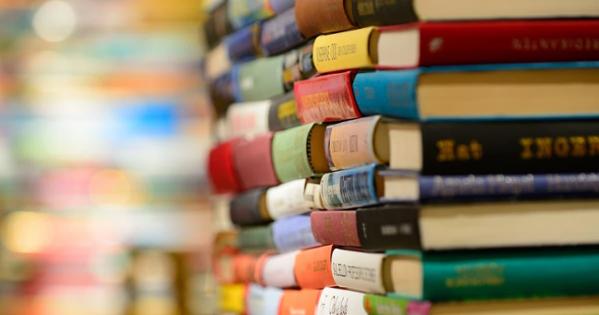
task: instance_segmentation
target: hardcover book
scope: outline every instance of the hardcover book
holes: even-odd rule
[[[233,162],[243,190],[255,188],[273,186],[279,183],[273,167],[272,152],[272,140],[273,136],[270,132],[250,139],[242,139],[233,145]]]
[[[272,228],[274,241],[277,251],[283,253],[301,249],[304,249],[320,245],[314,238],[311,226],[310,216],[304,215],[300,215],[296,216],[293,216],[281,218],[277,220],[272,224]]]
[[[334,280],[331,268],[331,257],[333,250],[333,246],[323,246],[300,251],[296,258],[294,270],[295,276],[298,286],[304,289],[321,289],[327,286],[335,285],[335,280]]]

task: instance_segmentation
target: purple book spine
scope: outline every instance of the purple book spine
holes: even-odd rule
[[[290,9],[285,12],[264,23],[262,29],[260,40],[262,51],[265,55],[276,55],[287,51],[299,45],[305,41],[298,29],[296,22],[294,9]]]
[[[312,233],[310,217],[303,215],[298,216],[293,216],[279,219],[272,224],[273,232],[274,242],[278,251],[282,253],[315,246],[320,245],[314,238]]]

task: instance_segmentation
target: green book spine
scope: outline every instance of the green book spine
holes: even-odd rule
[[[310,133],[315,124],[308,124],[275,133],[273,139],[272,152],[275,171],[278,177],[281,182],[286,182],[297,179],[310,177],[316,175],[313,171],[310,162]]]
[[[266,250],[275,248],[272,232],[271,226],[269,225],[256,227],[246,228],[240,229],[238,236],[238,247],[243,250]]]
[[[434,301],[449,300],[492,299],[583,295],[599,293],[599,248],[570,248],[562,249],[500,251],[496,252],[488,251],[473,253],[459,252],[424,254],[424,290],[423,298]]]
[[[239,71],[238,85],[240,97],[240,101],[254,101],[265,100],[285,93],[283,82],[283,56],[275,56],[277,57],[260,58],[240,66]]]
[[[429,314],[431,306],[429,302],[410,301],[406,299],[381,296],[370,294],[366,294],[364,298],[364,307],[368,315],[422,315]]]

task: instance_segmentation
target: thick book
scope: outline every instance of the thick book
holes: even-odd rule
[[[310,38],[316,35],[355,28],[347,13],[345,5],[347,1],[339,0],[303,0],[295,2],[295,11],[297,24],[300,31],[306,38]]]
[[[331,260],[331,268],[333,273],[333,277],[337,286],[357,291],[381,294],[385,294],[389,289],[384,282],[383,267],[385,258],[385,254],[379,253],[368,253],[350,250],[346,250],[337,248],[333,252]]]
[[[315,239],[313,233],[312,234],[311,220],[310,216],[306,215],[296,215],[298,216],[293,216],[281,218],[272,223],[273,238],[277,251],[283,253],[313,247],[320,245]]]
[[[313,235],[319,243],[361,248],[370,250],[391,249],[441,250],[456,249],[580,245],[599,243],[599,233],[593,224],[599,217],[599,203],[592,200],[574,200],[572,201],[530,201],[514,203],[508,202],[482,202],[463,204],[404,205],[397,204],[356,210],[336,211],[317,211],[311,213]],[[343,227],[344,234],[333,233]]]
[[[297,107],[297,114],[301,122],[305,124],[315,122],[329,122],[353,119],[362,116],[356,102],[352,86],[355,73],[348,71],[325,75],[298,82],[294,85],[294,91]]]
[[[479,300],[456,303],[457,302],[434,303],[431,308],[429,313],[416,313],[420,315],[428,314],[433,315],[470,315],[493,314],[510,315],[528,315],[532,314],[539,315],[572,314],[595,314],[599,313],[599,298],[595,295],[591,296],[577,297],[562,297],[540,298],[499,300],[493,300],[487,301]],[[371,315],[394,315],[402,313],[389,313],[386,308],[379,312],[372,312]]]
[[[270,132],[256,137],[247,139],[242,139],[233,145],[233,160],[237,174],[238,175],[242,190],[246,190],[256,188],[273,186],[279,183],[273,167],[272,152],[272,142],[273,136]]]
[[[295,98],[293,93],[288,93],[284,95],[273,99],[268,113],[268,127],[270,131],[279,131],[292,128],[301,125],[297,114]]]
[[[226,284],[220,286],[219,290],[218,301],[218,306],[220,310],[226,312],[239,313],[243,313],[245,310],[245,298],[247,291],[247,286],[243,284]]]
[[[325,126],[318,124],[309,124],[274,133],[272,147],[272,158],[277,176],[281,182],[286,182],[298,179],[302,179],[321,174],[328,171],[328,167],[324,153],[324,136]]]
[[[208,157],[207,168],[207,172],[212,188],[215,193],[232,193],[241,190],[241,183],[236,171],[233,156],[233,148],[239,140],[235,139],[230,141],[219,144],[212,148]]]
[[[351,7],[346,7],[346,11],[350,12],[349,16],[355,26],[361,27],[404,24],[417,21],[418,17],[416,15],[413,5],[414,0],[389,0],[385,1],[369,0],[352,0],[345,3]]]
[[[266,189],[254,189],[235,196],[230,200],[229,207],[230,219],[232,223],[238,226],[244,226],[264,224],[271,222],[272,220],[268,212],[266,204]]]
[[[292,8],[263,23],[260,38],[260,47],[262,52],[266,55],[275,55],[285,52],[302,44],[305,40],[298,28],[296,23],[295,10]]]
[[[315,314],[318,301],[320,296],[321,290],[285,290],[282,297],[278,314],[281,315]]]
[[[559,63],[517,64],[505,65],[483,65],[452,67],[434,67],[426,69],[366,72],[357,74],[353,81],[353,90],[358,108],[363,115],[379,114],[384,116],[407,119],[430,120],[506,119],[537,119],[577,117],[578,118],[599,117],[599,62],[565,62]]]
[[[507,63],[599,60],[599,49],[595,44],[599,39],[599,21],[591,20],[542,20],[540,21],[494,21],[435,23],[421,23],[401,26],[385,27],[370,27],[328,35],[319,36],[315,41],[313,51],[314,63],[319,73],[323,73],[350,69],[379,67],[386,68],[406,68],[422,66],[445,65]]]
[[[239,61],[254,58],[261,55],[262,51],[258,41],[262,27],[262,23],[254,23],[243,28],[226,37],[224,40],[227,50],[229,58],[233,61]]]
[[[297,286],[294,273],[294,267],[295,261],[298,251],[269,256],[266,260],[263,267],[261,283],[266,286],[282,288],[289,288]]]
[[[268,213],[270,217],[276,220],[281,218],[305,213],[310,211],[313,206],[313,201],[306,198],[305,195],[306,179],[298,179],[270,188],[266,191],[265,201]]]
[[[256,273],[256,266],[258,261],[260,257],[253,254],[249,254],[239,253],[233,257],[232,262],[233,263],[229,262],[230,267],[232,265],[234,275],[235,283],[253,283],[257,282]]]
[[[335,285],[335,280],[333,277],[331,269],[331,258],[333,250],[333,246],[328,245],[300,251],[296,258],[294,270],[295,276],[298,286],[304,289],[321,289],[327,286]]]
[[[283,290],[273,287],[265,287],[255,284],[249,284],[246,300],[247,315],[259,314],[268,315],[277,315],[283,293]]]
[[[249,62],[241,64],[237,67],[233,68],[235,98],[238,102],[257,101],[268,99],[272,97],[284,94],[285,90],[282,82],[283,74],[283,66],[284,56],[272,56],[274,57],[259,58]]]
[[[431,306],[430,302],[413,301],[397,298],[391,298],[379,295],[367,294],[339,288],[328,287],[323,289],[320,297],[316,314],[319,315],[341,314],[356,315],[361,314],[366,315],[427,315],[431,314]]]
[[[244,227],[239,230],[237,243],[239,248],[243,250],[252,251],[263,251],[275,249],[271,225],[266,225],[264,226],[248,227]]]
[[[409,299],[383,296],[372,294],[364,294],[364,307],[368,315],[395,315],[399,314],[412,315],[430,315],[435,314],[431,309],[431,303],[427,301],[414,301]]]
[[[586,248],[574,248],[508,250],[504,251],[430,252],[417,255],[400,252],[390,252],[387,261],[386,271],[393,286],[393,291],[396,295],[435,301],[483,300],[498,299],[514,299],[538,297],[585,296],[595,294],[599,291],[599,251],[596,247]]]

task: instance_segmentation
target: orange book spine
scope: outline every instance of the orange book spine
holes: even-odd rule
[[[316,314],[316,309],[320,296],[321,290],[285,290],[281,299],[281,303],[279,307],[278,315],[293,315],[300,314],[311,315]]]
[[[296,257],[294,273],[298,284],[301,288],[308,289],[321,289],[327,286],[335,285],[335,283],[331,269],[331,257],[333,249],[333,245],[329,245],[301,251]]]

